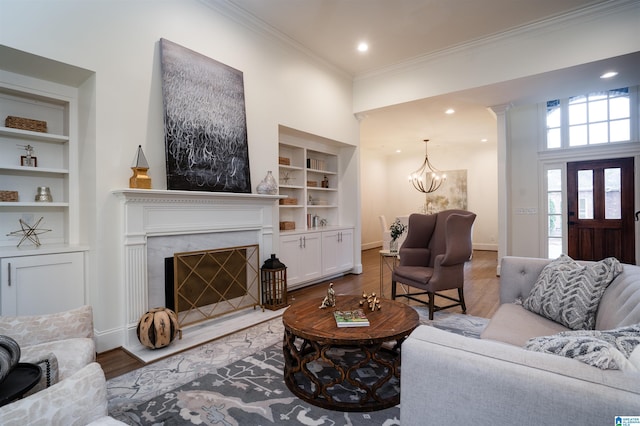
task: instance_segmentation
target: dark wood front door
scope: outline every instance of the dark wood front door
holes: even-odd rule
[[[582,260],[598,260],[612,256],[625,263],[635,264],[634,193],[634,158],[627,158],[573,162],[567,164],[568,228],[568,253],[572,258]]]

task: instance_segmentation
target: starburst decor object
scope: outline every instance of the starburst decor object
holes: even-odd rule
[[[427,147],[426,145],[429,141],[429,139],[425,139],[425,158],[421,167],[409,176],[409,180],[417,191],[424,193],[430,193],[436,191],[446,179],[446,174],[442,173],[431,164],[428,157]]]
[[[18,248],[26,240],[30,241],[37,247],[41,245],[38,235],[51,231],[51,229],[40,229],[38,228],[43,218],[42,216],[32,227],[20,218],[19,221],[21,228],[22,229],[10,232],[7,236],[23,236],[17,246]]]

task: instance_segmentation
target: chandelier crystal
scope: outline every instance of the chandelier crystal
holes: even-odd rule
[[[409,176],[409,180],[417,191],[424,193],[431,193],[437,190],[446,180],[446,175],[434,167],[430,162],[428,156],[427,147],[428,139],[425,139],[425,158],[421,167]]]

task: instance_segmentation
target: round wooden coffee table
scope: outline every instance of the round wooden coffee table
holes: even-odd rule
[[[418,314],[413,308],[395,301],[383,299],[382,309],[374,312],[364,309],[370,325],[365,327],[338,328],[333,315],[334,310],[351,310],[359,308],[360,296],[337,296],[335,308],[319,309],[320,302],[313,300],[292,304],[283,315],[284,332],[283,349],[285,361],[284,372],[285,383],[292,392],[305,401],[324,408],[345,411],[374,411],[397,405],[400,400],[400,344],[419,324]]]

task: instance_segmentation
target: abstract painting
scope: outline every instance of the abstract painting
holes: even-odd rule
[[[160,42],[164,108],[167,190],[186,190],[246,193],[251,192],[243,76],[242,72],[162,38]]]
[[[467,210],[467,170],[454,170],[442,172],[446,175],[446,180],[438,190],[432,193],[426,195],[424,209],[425,213],[430,214],[450,209],[458,209]]]

